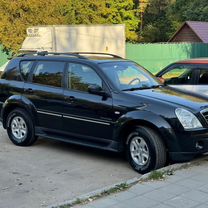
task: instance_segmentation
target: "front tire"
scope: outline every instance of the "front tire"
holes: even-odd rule
[[[30,116],[25,110],[20,108],[17,108],[10,112],[7,118],[7,132],[10,139],[15,145],[22,146],[28,146],[33,144],[37,139],[37,138],[35,135],[34,129],[34,125]]]
[[[139,173],[143,174],[149,172],[149,171],[161,168],[165,166],[167,158],[166,150],[165,146],[162,141],[158,134],[155,131],[148,127],[142,126],[136,126],[131,132],[128,136],[126,144],[126,150],[127,158],[130,164],[133,168],[135,170]]]

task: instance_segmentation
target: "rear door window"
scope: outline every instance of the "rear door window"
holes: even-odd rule
[[[61,87],[62,85],[62,78],[65,65],[65,63],[64,62],[46,61],[39,61],[36,65],[33,74],[33,83],[50,86],[57,87]]]
[[[29,75],[31,70],[34,63],[34,61],[21,61],[20,64],[20,72],[25,82],[26,81],[27,81]]]
[[[1,77],[1,79],[11,80],[16,81],[22,81],[21,79],[20,70],[19,72],[18,62],[14,60],[11,60],[6,67]]]

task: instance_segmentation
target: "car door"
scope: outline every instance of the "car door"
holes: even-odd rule
[[[42,61],[37,61],[32,71],[29,81],[25,83],[23,96],[30,100],[33,105],[35,106],[37,113],[38,125],[43,128],[47,131],[58,130],[62,130],[62,120],[63,98],[63,75],[65,64],[64,62],[52,61],[44,61],[40,60]]]
[[[164,79],[162,80],[165,80],[165,84],[166,84],[174,88],[185,91],[192,91],[196,82],[197,69],[194,65],[184,64],[176,64],[178,65],[173,65],[169,68],[165,70],[163,70],[165,71],[158,76]]]
[[[196,85],[194,85],[193,90],[193,92],[199,94],[199,95],[208,96],[208,65],[199,65],[197,66],[198,68],[198,73]]]
[[[75,63],[70,62],[66,69],[66,88],[64,91],[65,102],[64,107],[63,124],[65,132],[72,135],[87,138],[101,138],[109,140],[112,138],[113,127],[112,118],[112,111],[113,113],[112,104],[112,99],[109,91],[106,85],[101,78],[93,68],[88,65],[81,63]],[[108,93],[108,96],[104,96],[100,95],[92,94],[88,92],[88,87],[94,85],[99,86]]]

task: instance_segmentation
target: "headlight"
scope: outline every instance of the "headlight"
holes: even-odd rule
[[[175,111],[177,117],[181,123],[185,130],[186,129],[191,129],[198,128],[202,127],[202,125],[195,115],[187,110],[181,108],[177,108]]]

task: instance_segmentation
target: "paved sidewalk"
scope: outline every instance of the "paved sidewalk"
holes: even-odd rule
[[[160,181],[153,181],[138,183],[126,191],[111,195],[94,201],[85,205],[79,205],[74,207],[79,208],[150,208],[175,208],[208,208],[208,162],[206,157],[199,163],[186,169],[179,170],[175,172],[173,176],[167,176],[166,180]]]

